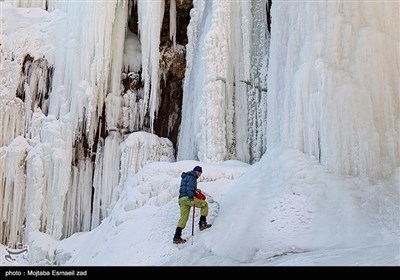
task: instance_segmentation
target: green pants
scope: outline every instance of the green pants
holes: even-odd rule
[[[178,227],[183,228],[181,229],[185,228],[188,219],[192,204],[188,197],[186,195],[185,197],[181,197],[179,200],[180,212],[180,218],[178,222]],[[204,200],[199,199],[195,197],[194,196],[195,207],[197,208],[201,208],[200,212],[201,216],[207,216],[208,214],[208,203]]]

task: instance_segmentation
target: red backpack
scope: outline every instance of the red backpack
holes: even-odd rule
[[[205,200],[206,198],[206,196],[202,193],[200,193],[196,191],[195,193],[195,197],[199,198],[197,199]]]

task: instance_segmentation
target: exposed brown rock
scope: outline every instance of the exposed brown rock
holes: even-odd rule
[[[182,45],[172,46],[171,43],[167,43],[161,47],[160,58],[160,72],[163,79],[160,81],[161,99],[160,107],[154,125],[156,134],[162,137],[166,137],[170,139],[174,145],[175,151],[177,140],[178,132],[181,120],[181,113],[183,89],[182,89],[186,66],[185,49]]]
[[[31,102],[31,108],[33,112],[37,107],[41,108],[42,112],[47,115],[47,106],[44,106],[44,103],[48,100],[52,82],[54,67],[48,64],[47,60],[44,58],[40,58],[35,60],[29,53],[24,58],[23,62],[20,76],[19,83],[16,93],[16,97],[20,98],[24,103],[26,100],[26,87],[29,86],[31,91],[30,95],[32,99]]]
[[[137,72],[132,72],[127,75],[126,78],[122,79],[122,82],[124,86],[124,92],[126,92],[129,90],[136,90],[143,87],[144,86],[141,79],[141,71]]]

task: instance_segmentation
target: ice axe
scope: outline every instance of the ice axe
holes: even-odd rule
[[[191,243],[193,246],[194,232],[194,228],[195,214],[195,205],[193,205],[193,210],[192,225],[192,243]]]

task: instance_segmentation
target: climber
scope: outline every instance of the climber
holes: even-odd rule
[[[181,182],[179,194],[180,218],[177,226],[175,234],[173,238],[173,243],[177,244],[186,242],[186,240],[181,238],[181,234],[186,225],[191,207],[201,208],[200,215],[199,228],[201,231],[210,227],[211,227],[211,224],[207,224],[206,219],[207,214],[208,216],[208,204],[205,199],[200,199],[195,196],[197,193],[201,194],[201,190],[197,188],[197,179],[201,176],[202,172],[202,168],[200,166],[196,166],[192,171],[184,172],[181,175]]]

